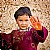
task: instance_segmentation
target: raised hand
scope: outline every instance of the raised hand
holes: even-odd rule
[[[33,17],[35,16],[31,16],[30,19],[31,24],[30,25],[36,30],[42,30],[42,27],[41,22],[40,22],[38,17],[37,16],[37,20]]]

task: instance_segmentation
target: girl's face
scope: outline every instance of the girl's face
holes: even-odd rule
[[[18,16],[18,19],[16,21],[20,29],[25,30],[26,30],[29,25],[30,19],[29,21],[29,16],[27,15],[21,15],[23,16]]]

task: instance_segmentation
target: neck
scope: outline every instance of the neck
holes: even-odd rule
[[[20,29],[20,31],[27,31],[27,28],[26,30]]]
[[[26,28],[28,29],[20,29],[19,27],[19,31],[29,31],[30,29],[30,27]]]

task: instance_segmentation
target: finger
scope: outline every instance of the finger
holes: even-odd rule
[[[37,17],[38,22],[40,22],[39,17]]]
[[[32,16],[30,19],[31,23],[34,23],[35,22]]]
[[[32,25],[29,25],[33,28],[36,28]]]
[[[32,16],[33,20],[36,22],[38,21]]]
[[[35,28],[33,24],[30,22],[30,26],[34,28]]]

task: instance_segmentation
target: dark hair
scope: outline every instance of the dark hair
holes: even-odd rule
[[[25,15],[25,14],[29,16],[29,19],[31,15],[32,16],[31,12],[29,7],[21,7],[15,12],[14,16],[16,20],[18,17],[19,16]]]

